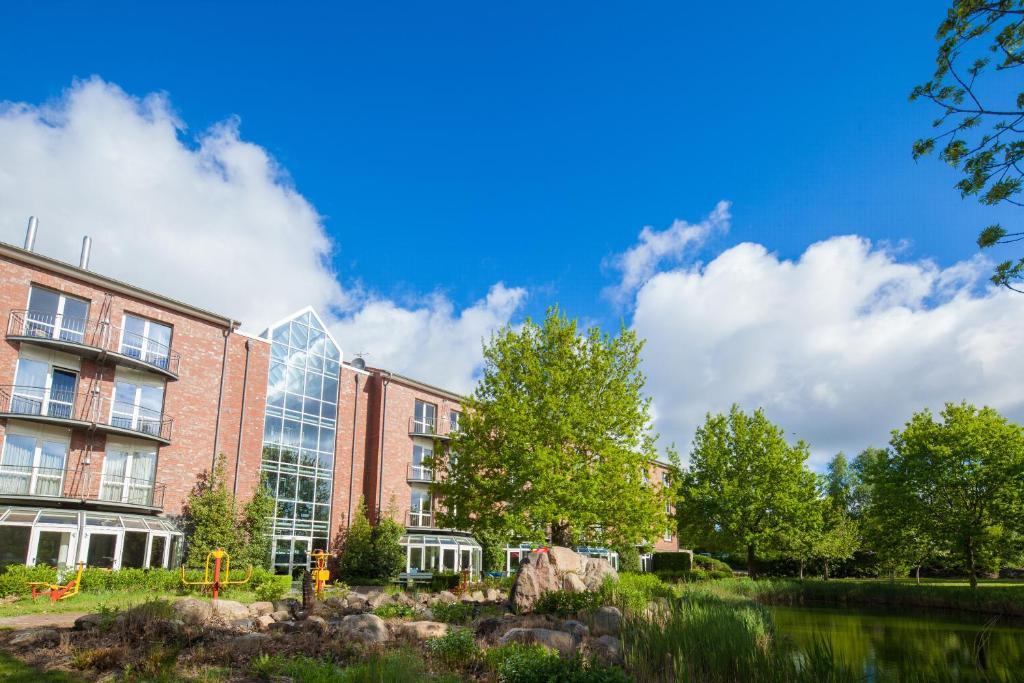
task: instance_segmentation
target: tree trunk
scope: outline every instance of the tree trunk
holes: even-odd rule
[[[804,578],[805,561],[801,558],[799,565],[799,577],[802,581]]]
[[[755,579],[757,578],[757,574],[755,564],[755,548],[754,544],[747,544],[747,567],[750,578]]]
[[[567,547],[571,545],[571,536],[569,524],[562,521],[551,522],[551,544],[554,546],[560,546]]]
[[[829,561],[826,557],[824,560],[824,580],[829,580]]]
[[[920,574],[921,566],[919,563],[916,568],[916,581],[917,585],[920,585],[921,581]]]
[[[970,586],[972,589],[976,589],[978,585],[976,561],[973,545],[973,538],[968,538],[967,543],[967,551],[969,572]]]

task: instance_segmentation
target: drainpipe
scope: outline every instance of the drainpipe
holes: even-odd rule
[[[378,464],[377,474],[378,480],[378,492],[376,522],[379,523],[380,511],[382,507],[383,473],[384,443],[386,428],[387,390],[390,379],[390,372],[387,379],[382,374],[381,377],[383,389],[382,396],[380,438]]]
[[[214,444],[211,465],[211,476],[215,469],[217,456],[219,451],[219,443],[220,421],[225,386],[226,374],[226,364],[228,352],[228,346],[230,334],[237,326],[236,321],[231,321],[229,327],[223,331],[224,343],[222,359],[222,367],[219,390],[215,421]]]
[[[233,488],[233,498],[237,499],[237,491],[242,443],[243,428],[247,394],[247,383],[250,360],[251,340],[246,339],[245,344],[245,361],[243,374],[242,395],[240,411],[238,441],[236,451]]]
[[[355,393],[353,413],[351,450],[350,465],[350,475],[348,497],[348,505],[346,523],[347,528],[351,526],[354,474],[355,449],[357,438],[357,434],[359,395],[360,376],[357,372],[354,377],[355,383]]]

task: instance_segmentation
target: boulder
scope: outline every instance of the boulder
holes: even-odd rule
[[[210,602],[195,598],[183,598],[172,603],[172,609],[180,620],[186,624],[200,626],[207,624],[211,620],[213,613],[213,608]]]
[[[279,610],[272,612],[269,616],[276,622],[285,621],[290,620],[292,616],[290,611],[285,610]]]
[[[261,654],[264,647],[269,641],[269,636],[264,633],[250,633],[233,638],[229,642],[230,649],[233,653],[245,656],[255,656]],[[266,618],[265,615],[256,619]]]
[[[211,602],[212,612],[228,622],[235,620],[246,619],[249,617],[249,608],[238,601],[219,599]]]
[[[390,640],[390,634],[383,619],[373,614],[359,614],[344,617],[339,626],[339,632],[342,636],[370,644],[384,642]]]
[[[450,591],[445,590],[440,592],[436,595],[435,602],[458,602],[458,597]]]
[[[272,624],[276,623],[273,617],[269,615],[261,615],[263,616],[258,616],[253,619],[254,626],[258,631],[265,632],[269,630]]]
[[[621,631],[621,624],[622,616],[621,612],[618,608],[611,606],[605,606],[598,609],[593,615],[591,620],[592,624],[592,633],[596,636],[601,636],[608,635],[618,637]]]
[[[598,558],[586,558],[586,562],[584,570],[582,574],[582,579],[588,591],[596,591],[600,589],[607,578],[617,579],[618,575],[615,569],[607,562]]]
[[[578,639],[581,639],[589,634],[589,628],[582,622],[575,620],[566,620],[561,623],[559,630],[569,633]]]
[[[502,593],[498,589],[490,588],[485,590],[485,600],[488,602],[501,602],[503,598]]]
[[[475,603],[482,603],[486,601],[486,598],[483,592],[479,590],[475,590],[468,597],[469,600]]]
[[[510,596],[510,601],[514,609],[519,612],[526,612],[531,610],[539,597],[544,593],[562,590],[575,592],[594,591],[600,588],[607,576],[618,577],[614,568],[604,560],[582,556],[567,548],[553,547],[530,552],[520,563]]]
[[[274,611],[284,610],[292,613],[301,607],[301,603],[297,600],[293,598],[283,598],[285,599],[274,600],[273,605]]]
[[[621,642],[618,638],[608,635],[604,635],[590,642],[590,649],[598,661],[606,665],[617,665],[621,666],[624,662]]]
[[[376,608],[392,601],[392,597],[384,592],[373,593],[368,599],[367,601],[369,608]]]
[[[506,632],[499,640],[499,644],[504,645],[510,643],[537,644],[549,649],[554,650],[565,656],[571,656],[576,652],[577,643],[573,636],[563,631],[540,628],[514,628]]]
[[[310,632],[318,633],[322,635],[326,635],[329,629],[327,621],[323,618],[315,615],[311,615],[301,622],[299,622],[302,630]]]
[[[246,632],[252,630],[253,622],[251,618],[246,617],[246,618],[228,620],[229,627],[234,630]]]
[[[89,630],[100,626],[104,621],[106,617],[101,614],[86,614],[75,619],[74,626],[75,630]]]
[[[258,617],[271,614],[275,611],[273,603],[268,601],[257,601],[249,605],[248,609],[250,617]]]
[[[568,548],[556,546],[553,546],[547,549],[547,554],[552,564],[560,574],[574,572],[572,573],[582,574],[584,570],[587,558]]]
[[[270,625],[270,630],[274,632],[291,633],[298,631],[301,627],[297,622],[290,620],[283,621],[277,621]]]
[[[444,623],[432,621],[412,621],[401,623],[398,627],[398,633],[403,636],[413,640],[422,641],[443,636],[448,632],[449,626]]]
[[[577,573],[569,573],[562,576],[562,589],[566,591],[577,593],[587,592],[589,590],[587,586]]]
[[[8,641],[10,646],[21,647],[53,647],[60,643],[60,634],[57,630],[48,628],[36,629],[22,631],[17,633]]]

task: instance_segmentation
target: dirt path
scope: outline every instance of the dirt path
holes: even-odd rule
[[[64,628],[73,627],[76,619],[86,612],[68,612],[49,614],[44,613],[23,615],[8,617],[0,617],[0,628],[17,630],[43,627]]]

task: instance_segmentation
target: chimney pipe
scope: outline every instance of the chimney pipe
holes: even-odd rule
[[[82,269],[88,269],[91,250],[91,238],[88,236],[83,237],[82,248],[79,267]]]
[[[28,251],[33,251],[37,231],[38,221],[34,215],[29,218],[24,245],[24,249]]]

